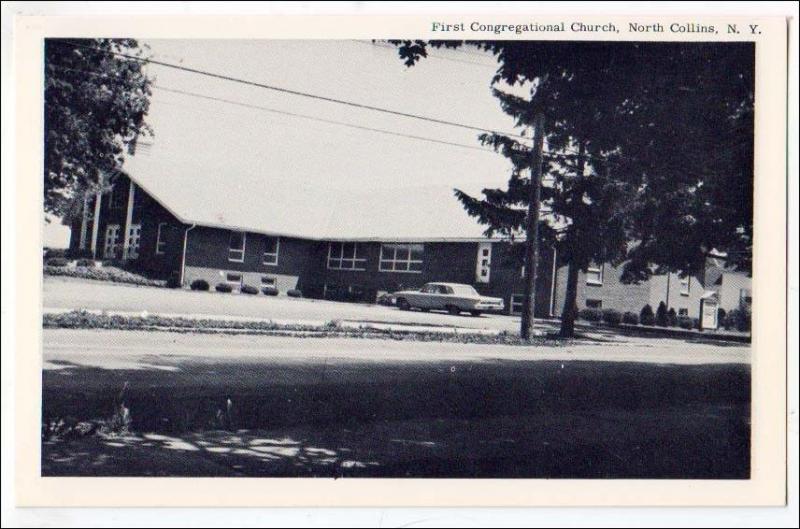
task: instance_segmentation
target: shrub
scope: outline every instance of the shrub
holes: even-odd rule
[[[49,258],[46,263],[47,266],[58,267],[65,267],[68,265],[68,261],[64,258],[59,257],[55,257],[53,258]]]
[[[734,328],[739,331],[744,332],[749,332],[751,329],[751,313],[749,309],[745,308],[732,309],[726,316],[725,325],[726,329]]]
[[[655,323],[655,316],[652,307],[647,303],[640,312],[639,319],[640,323],[643,325],[653,326]]]
[[[180,274],[177,272],[172,272],[167,280],[166,285],[169,288],[179,288],[182,286],[180,278]]]
[[[635,313],[627,311],[623,314],[622,319],[623,323],[631,325],[638,325],[639,321],[639,316]]]
[[[597,322],[601,321],[603,316],[603,312],[599,309],[589,308],[585,308],[578,312],[578,317],[583,320],[593,322]]]
[[[615,326],[619,325],[622,321],[622,314],[618,311],[614,309],[605,309],[602,313],[602,318],[605,323],[611,326]]]
[[[218,283],[215,287],[216,292],[228,293],[232,292],[233,288],[230,284],[226,283]]]
[[[275,287],[269,286],[264,286],[261,290],[264,295],[272,296],[276,296],[279,294],[279,290]]]
[[[91,259],[81,258],[83,259],[78,259],[76,262],[76,266],[81,267],[91,268],[95,267],[95,261]]]
[[[112,259],[106,259],[101,262],[102,266],[107,266],[105,267],[112,266],[116,266],[116,261]]]
[[[677,319],[677,323],[679,327],[686,329],[691,329],[695,327],[694,319],[688,316],[679,316]]]
[[[656,311],[655,320],[655,325],[662,327],[667,327],[668,323],[667,308],[664,302],[660,302],[658,307]]]
[[[298,289],[292,289],[287,291],[287,295],[290,297],[301,298],[302,296],[302,292]]]
[[[255,287],[250,285],[245,284],[241,286],[240,291],[241,293],[251,295],[255,295],[259,293],[258,288]]]
[[[668,326],[673,327],[677,326],[678,322],[678,319],[677,314],[674,308],[670,308],[668,312],[667,313],[667,322]]]
[[[190,290],[201,291],[207,291],[211,288],[208,282],[202,279],[197,279],[192,281],[190,285]]]
[[[719,326],[725,326],[726,317],[726,313],[725,309],[721,308],[718,309],[717,321]]]
[[[44,256],[46,259],[55,258],[66,258],[68,250],[60,248],[44,248]]]

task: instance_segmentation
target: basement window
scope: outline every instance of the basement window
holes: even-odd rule
[[[242,274],[238,273],[227,273],[226,276],[226,282],[240,286],[242,283]]]
[[[592,309],[602,309],[602,300],[592,299],[587,299],[586,302],[586,307]]]
[[[273,266],[278,264],[278,260],[279,248],[280,242],[278,237],[271,237],[269,236],[265,238],[265,247],[263,255],[263,261],[262,261],[264,265],[271,265]]]
[[[234,262],[244,262],[244,258],[246,242],[246,234],[243,232],[232,231],[230,235],[228,260]]]
[[[261,279],[261,284],[262,286],[271,287],[275,287],[276,285],[276,278],[269,276],[262,276]]]

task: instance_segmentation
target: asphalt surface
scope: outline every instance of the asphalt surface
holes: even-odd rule
[[[471,345],[374,340],[297,338],[44,329],[43,418],[44,425],[107,421],[120,398],[131,413],[130,433],[46,436],[42,446],[42,475],[109,476],[239,476],[557,478],[698,478],[743,479],[749,475],[750,409],[749,347],[694,344],[688,349],[683,341],[586,341],[549,347]]]

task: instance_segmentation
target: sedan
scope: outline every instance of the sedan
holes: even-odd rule
[[[408,310],[415,308],[425,311],[430,310],[445,310],[454,315],[458,315],[462,312],[468,312],[474,316],[478,316],[484,311],[503,311],[504,303],[502,299],[482,296],[470,285],[451,283],[427,283],[419,290],[410,290],[395,292],[396,305],[402,310]]]

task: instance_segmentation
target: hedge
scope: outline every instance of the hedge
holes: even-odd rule
[[[48,258],[46,262],[46,266],[57,267],[65,267],[68,265],[68,261],[64,258],[60,257],[56,257],[52,258]]]
[[[259,290],[255,287],[250,285],[245,284],[241,286],[240,291],[243,294],[254,295],[258,294]]]
[[[209,283],[205,280],[201,279],[197,279],[192,281],[190,285],[190,289],[196,291],[209,291],[210,287]]]
[[[96,264],[94,260],[90,259],[78,259],[76,262],[76,266],[81,267],[92,268],[96,266]]]
[[[302,293],[300,290],[296,289],[292,289],[287,291],[287,295],[290,297],[300,298],[302,297]]]
[[[639,317],[637,314],[628,311],[623,314],[622,319],[623,323],[631,325],[639,325]]]
[[[639,317],[639,322],[643,325],[653,326],[655,323],[655,316],[652,307],[647,303],[640,312]]]
[[[622,314],[618,311],[614,309],[605,309],[602,313],[602,318],[605,323],[612,326],[618,326],[622,321]]]
[[[233,288],[230,284],[226,283],[218,283],[215,287],[216,292],[228,293],[232,292]]]
[[[115,267],[110,266],[98,267],[78,267],[72,268],[64,266],[52,266],[48,265],[44,267],[44,275],[70,277],[76,278],[144,286],[161,287],[165,286],[165,280],[150,279],[134,273]]]
[[[580,311],[578,315],[580,319],[593,322],[598,322],[602,320],[603,314],[601,310],[592,308],[585,308]]]
[[[279,294],[279,290],[277,288],[269,286],[266,286],[261,289],[263,294],[269,296],[276,296]]]

